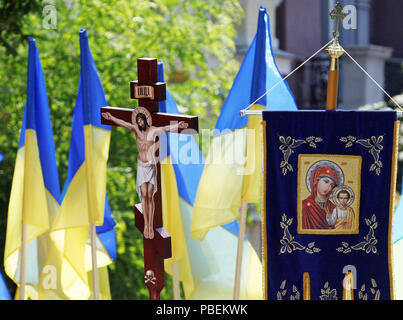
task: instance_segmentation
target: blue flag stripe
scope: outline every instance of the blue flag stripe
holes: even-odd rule
[[[38,50],[34,39],[29,37],[29,49],[27,85],[27,100],[25,108],[19,143],[19,148],[25,144],[25,129],[32,129],[36,131],[37,140],[44,182],[46,188],[56,201],[60,202],[60,187],[56,161],[56,155],[47,96],[46,87]]]
[[[270,24],[269,17],[265,8],[260,7],[259,12],[258,24],[256,36],[249,48],[231,89],[225,102],[220,115],[217,121],[216,128],[221,131],[226,129],[233,130],[246,126],[248,122],[248,117],[241,117],[239,111],[247,107],[266,92],[282,78],[275,61],[270,35]],[[257,103],[265,106],[267,110],[297,110],[295,100],[286,81],[284,81],[266,96],[260,99]]]
[[[85,160],[85,148],[84,125],[92,125],[106,130],[110,130],[111,126],[105,126],[100,124],[100,107],[108,105],[106,99],[97,69],[89,47],[87,31],[82,28],[79,33],[80,38],[81,60],[81,67],[77,98],[73,114],[72,133],[70,144],[67,178],[63,188],[62,199],[67,192],[71,182],[77,172],[83,164]],[[104,224],[96,227],[96,232],[112,260],[115,260],[117,255],[116,248],[116,238],[114,228],[115,222],[112,216],[107,195],[105,194]]]
[[[83,88],[82,97],[82,102],[84,105],[84,125],[90,124],[107,130],[111,130],[111,126],[108,126],[101,124],[100,108],[107,105],[105,96],[98,72],[89,47],[87,31],[85,29],[81,29],[79,33],[80,34],[81,62],[81,79]],[[93,95],[92,92],[98,92],[98,95]]]

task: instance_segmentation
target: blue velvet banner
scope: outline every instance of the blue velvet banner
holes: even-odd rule
[[[265,130],[265,207],[263,231],[264,240],[265,294],[267,299],[296,300],[303,299],[303,274],[308,272],[310,280],[308,288],[312,300],[343,300],[343,280],[349,271],[353,277],[354,300],[393,299],[393,286],[391,264],[391,220],[396,179],[398,128],[396,112],[389,111],[263,111]]]

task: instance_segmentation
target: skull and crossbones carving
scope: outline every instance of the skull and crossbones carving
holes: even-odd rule
[[[148,284],[146,283],[151,282],[151,284],[155,285],[156,281],[156,277],[154,276],[154,272],[151,270],[147,270],[144,279],[145,277],[145,284]]]

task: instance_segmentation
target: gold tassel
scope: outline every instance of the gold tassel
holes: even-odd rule
[[[304,272],[303,277],[303,300],[311,300],[311,293],[310,280],[310,276],[308,272]]]
[[[353,275],[351,272],[347,272],[343,281],[343,300],[354,300],[354,291],[353,284],[354,282]]]

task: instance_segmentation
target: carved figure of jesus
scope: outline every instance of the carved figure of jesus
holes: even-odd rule
[[[138,164],[136,182],[136,189],[141,202],[144,219],[144,230],[143,234],[146,239],[154,239],[154,233],[153,222],[154,218],[154,204],[153,197],[157,189],[157,181],[156,177],[157,171],[154,153],[155,151],[153,147],[157,136],[165,132],[176,132],[180,129],[188,128],[188,124],[183,121],[178,122],[177,124],[158,127],[152,126],[152,119],[148,110],[142,107],[137,107],[132,113],[131,123],[124,121],[113,116],[108,112],[102,113],[102,117],[113,122],[118,126],[124,127],[135,134],[138,148]]]

